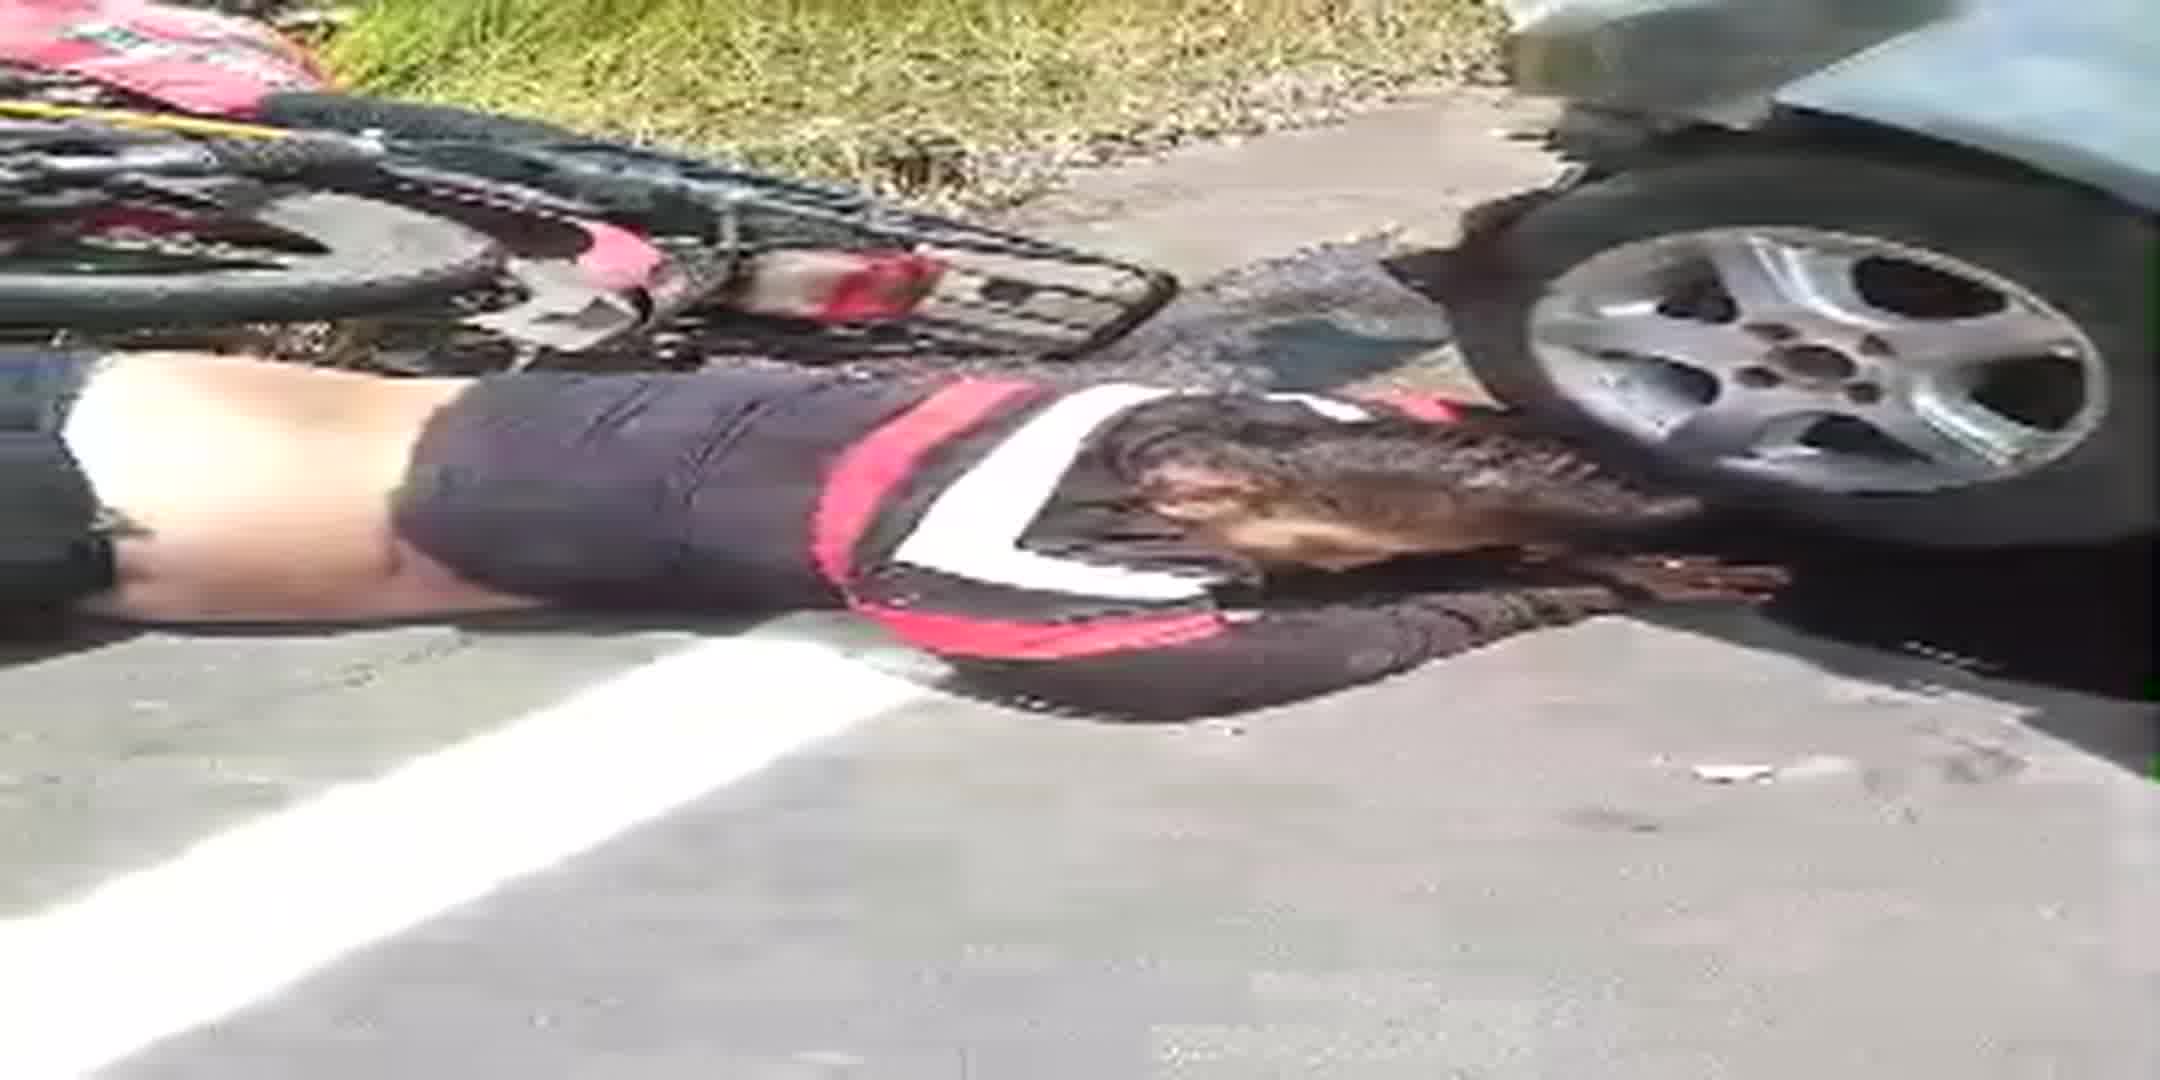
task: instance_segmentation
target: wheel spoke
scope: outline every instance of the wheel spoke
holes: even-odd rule
[[[1744,357],[1751,342],[1729,326],[1661,314],[1650,301],[1553,314],[1539,319],[1531,330],[1536,341],[1598,355],[1611,354],[1656,357],[1688,366],[1718,371],[1731,366]]]
[[[1794,427],[1804,419],[1789,403],[1780,405],[1774,394],[1728,391],[1711,403],[1691,413],[1663,433],[1662,442],[1667,451],[1682,458],[1706,461],[1746,456],[1776,441],[1783,429]]]
[[[2061,319],[2031,307],[2012,302],[1999,311],[1985,315],[1958,319],[1906,319],[1876,333],[1902,362],[1936,369],[1960,367],[1972,363],[2018,357],[2065,355],[2078,347],[2075,331]]]
[[[1801,313],[1824,315],[1844,321],[1871,325],[1883,321],[1889,314],[1874,307],[1859,292],[1853,276],[1859,258],[1755,234],[1722,234],[1705,242],[1703,253],[1715,271],[1722,286],[1740,310],[1742,320],[1773,318]]]
[[[1993,477],[2044,448],[2050,434],[2021,424],[1961,394],[1922,391],[1909,395],[1901,407],[1874,410],[1864,418],[1886,436],[1960,480],[1978,480]]]

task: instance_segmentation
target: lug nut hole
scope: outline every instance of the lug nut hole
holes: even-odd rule
[[[1778,350],[1774,358],[1777,363],[1795,377],[1804,380],[1840,380],[1853,377],[1858,367],[1843,353],[1835,349],[1819,345],[1805,344]]]

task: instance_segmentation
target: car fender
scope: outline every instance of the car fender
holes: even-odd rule
[[[1847,117],[1983,151],[2101,189],[2148,211],[2160,211],[2160,9],[2154,0],[1968,0],[1959,15],[1880,44],[1780,87],[1772,98],[1782,108]]]

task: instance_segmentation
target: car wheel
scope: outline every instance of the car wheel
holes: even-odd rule
[[[2145,531],[2154,524],[2153,222],[2128,208],[2065,186],[1828,154],[1775,153],[1702,157],[1614,175],[1575,188],[1510,219],[1476,263],[1493,273],[1468,299],[1451,300],[1466,361],[1493,394],[1732,499],[1879,539],[1950,547],[2103,541]]]

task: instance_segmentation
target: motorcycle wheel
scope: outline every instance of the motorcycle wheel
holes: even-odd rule
[[[336,319],[393,310],[488,283],[503,269],[504,253],[494,240],[461,224],[375,200],[321,191],[274,195],[255,208],[202,223],[212,243],[194,237],[195,253],[180,258],[139,260],[152,266],[106,272],[111,252],[60,253],[46,258],[21,248],[0,256],[0,325],[93,329]]]

